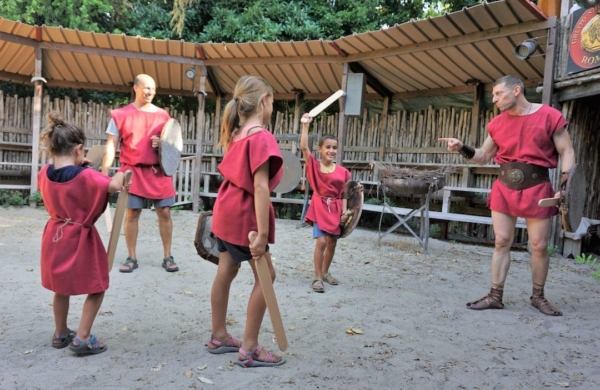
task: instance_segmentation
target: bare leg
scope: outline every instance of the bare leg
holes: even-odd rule
[[[232,258],[228,252],[220,252],[217,273],[213,282],[211,293],[212,327],[212,337],[219,339],[223,339],[227,337],[226,318],[231,283],[238,273],[239,266]]]
[[[467,308],[475,310],[498,309],[505,308],[502,302],[504,285],[510,265],[510,250],[514,237],[514,229],[516,222],[516,218],[499,212],[492,211],[492,220],[495,237],[495,246],[491,264],[491,280],[492,286],[489,294],[475,301],[467,303]]]
[[[539,288],[543,288],[547,277],[549,265],[549,258],[547,249],[549,236],[551,228],[551,219],[527,219],[527,229],[531,252],[531,258],[532,278],[533,286]]]
[[[516,218],[508,215],[493,211],[492,212],[492,220],[495,238],[495,245],[491,267],[491,277],[492,287],[502,289],[504,286],[507,275],[510,265],[510,249],[512,245],[514,237],[514,231],[516,223]]]
[[[141,214],[141,209],[127,209],[125,221],[125,235],[128,252],[128,256],[133,259],[137,259],[136,252],[136,246],[138,234],[138,228],[139,218]]]
[[[545,298],[544,293],[544,289],[549,267],[549,258],[547,249],[548,243],[548,239],[551,229],[551,219],[528,219],[527,222],[529,239],[531,251],[532,287],[532,292],[531,301],[532,305],[538,309],[543,313],[547,315],[558,316],[562,315],[561,311]]]
[[[82,340],[87,339],[90,335],[92,326],[95,319],[102,303],[104,296],[104,292],[100,293],[94,294],[89,294],[86,299],[83,306],[82,316],[80,321],[80,325],[77,333],[77,337]]]
[[[55,292],[53,302],[53,307],[55,326],[55,331],[54,335],[57,337],[67,334],[68,331],[67,322],[68,313],[69,309],[70,297],[56,293]]]
[[[244,339],[242,343],[242,349],[249,353],[257,348],[258,344],[258,337],[263,318],[266,310],[266,304],[257,274],[255,260],[250,261],[255,280],[248,304],[247,312],[247,316],[244,335]],[[281,357],[277,355],[272,354],[264,349],[259,349],[257,358],[260,360],[271,359],[275,362],[281,361]],[[275,282],[275,272],[272,263],[270,254],[268,253],[263,257],[267,260],[272,282]]]
[[[169,207],[164,207],[160,208],[156,208],[156,213],[158,217],[160,235],[162,240],[164,256],[165,258],[171,256],[171,251],[172,235],[173,227],[172,220]]]
[[[313,258],[314,266],[314,279],[321,280],[323,275],[324,253],[327,245],[327,241],[326,237],[322,236],[323,237],[319,237],[315,240],[314,259]]]
[[[335,237],[330,236],[326,236],[326,244],[325,249],[323,254],[322,273],[324,274],[328,273],[330,267],[332,263],[335,252],[337,241]]]

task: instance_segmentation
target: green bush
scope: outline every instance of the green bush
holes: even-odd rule
[[[14,190],[0,190],[0,205],[4,207],[13,206],[22,206],[27,204],[27,199],[22,192]]]
[[[43,205],[43,199],[41,193],[38,191],[35,192],[35,193],[29,196],[29,201],[30,203],[34,202],[37,205]]]

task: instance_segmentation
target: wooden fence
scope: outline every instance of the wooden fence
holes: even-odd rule
[[[345,135],[345,156],[344,163],[351,171],[354,179],[368,183],[376,183],[378,179],[369,162],[374,161],[435,169],[452,166],[453,170],[447,181],[448,189],[461,187],[461,200],[466,195],[476,198],[486,194],[478,189],[489,189],[494,178],[497,174],[497,167],[492,165],[485,167],[466,164],[457,153],[447,153],[444,144],[437,142],[438,137],[454,136],[458,138],[483,140],[486,135],[485,127],[493,115],[491,111],[482,113],[480,120],[481,125],[476,136],[470,135],[471,123],[471,110],[448,107],[437,108],[429,107],[419,112],[398,111],[388,114],[387,126],[383,126],[381,112],[365,110],[362,116],[347,118],[347,129]],[[31,162],[31,97],[9,96],[0,91],[0,188],[28,188]],[[83,128],[87,138],[86,148],[105,141],[105,130],[110,119],[110,111],[113,107],[105,104],[71,99],[67,97],[61,99],[44,96],[42,112],[42,127],[46,127],[47,113],[54,111],[60,112],[64,119]],[[184,145],[184,157],[173,180],[178,192],[177,202],[188,202],[191,197],[191,182],[196,134],[196,111],[180,112],[170,109],[170,114],[180,122],[183,131]],[[216,169],[222,152],[218,146],[219,124],[215,120],[215,112],[209,112],[205,116],[201,188],[202,196],[214,196]],[[294,113],[289,111],[274,113],[272,120],[273,133],[279,138],[282,149],[297,150],[297,136],[294,132]],[[315,119],[311,131],[318,136],[326,134],[337,136],[339,114],[323,114]],[[446,201],[453,198],[448,190],[444,195],[445,206],[444,213],[452,212]],[[46,162],[46,155],[42,149],[40,163]]]

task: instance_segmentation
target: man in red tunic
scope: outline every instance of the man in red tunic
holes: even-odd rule
[[[566,181],[567,173],[575,163],[574,150],[566,127],[567,123],[559,111],[547,105],[531,103],[525,98],[523,81],[513,76],[504,76],[495,82],[492,90],[493,102],[501,112],[488,125],[488,136],[481,147],[476,149],[466,145],[456,138],[439,138],[448,142],[448,151],[457,151],[474,163],[486,164],[493,158],[500,166],[500,175],[493,185],[489,200],[495,239],[495,247],[492,259],[491,292],[484,297],[466,305],[472,310],[502,309],[503,288],[510,265],[510,250],[514,237],[515,226],[517,217],[526,218],[529,242],[531,250],[532,288],[531,304],[544,314],[558,316],[563,314],[543,296],[549,266],[548,241],[551,229],[551,217],[557,213],[556,208],[544,208],[537,206],[540,199],[555,196],[549,179],[548,168],[557,168],[559,155],[561,159],[561,183]]]
[[[150,202],[154,204],[159,223],[159,228],[164,254],[162,267],[169,272],[179,271],[171,253],[172,231],[173,229],[170,208],[175,202],[175,191],[171,177],[165,175],[160,166],[157,149],[159,144],[161,130],[170,117],[166,111],[152,104],[156,91],[155,81],[149,75],[141,74],[136,76],[134,83],[135,98],[134,102],[111,112],[112,117],[107,130],[107,150],[102,169],[106,175],[115,158],[115,146],[120,136],[120,166],[119,171],[132,170],[135,178],[131,185],[129,192],[128,210],[126,215],[125,232],[128,256],[124,263],[119,267],[119,272],[131,272],[138,267],[136,248],[138,232],[138,223],[142,208],[147,207]]]

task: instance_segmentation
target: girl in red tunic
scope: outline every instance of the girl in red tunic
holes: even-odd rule
[[[111,179],[94,170],[83,167],[85,135],[82,130],[61,120],[55,115],[49,115],[50,128],[43,134],[43,140],[52,157],[53,163],[43,167],[38,175],[39,188],[50,218],[45,226],[42,238],[41,259],[42,286],[55,292],[53,303],[55,330],[51,345],[56,348],[63,348],[70,344],[70,349],[78,355],[93,354],[104,352],[107,347],[91,334],[91,328],[109,284],[107,254],[94,224],[103,212],[107,204],[109,192],[115,192],[123,188],[123,173],[118,173]],[[67,320],[70,295],[88,294],[84,304],[79,327],[76,334],[67,327]]]
[[[265,311],[266,305],[257,277],[255,263],[251,260],[265,254],[273,281],[275,276],[267,243],[274,243],[275,225],[274,211],[270,201],[270,194],[280,181],[283,173],[281,152],[273,135],[265,128],[271,117],[273,100],[272,88],[261,78],[253,76],[243,76],[236,85],[232,100],[225,106],[220,142],[225,152],[223,159],[218,168],[224,179],[219,189],[213,211],[212,230],[217,238],[220,253],[218,267],[211,291],[212,325],[212,336],[207,346],[208,352],[215,354],[230,352],[239,352],[238,364],[245,367],[276,366],[284,363],[283,359],[258,345],[258,335]],[[230,286],[243,261],[249,261],[254,274],[255,282],[248,303],[246,325],[242,342],[226,332],[226,317]],[[250,231],[258,232],[257,238],[251,243],[248,237]]]
[[[341,233],[341,222],[348,218],[347,209],[347,201],[343,197],[344,184],[352,179],[349,171],[335,163],[337,152],[337,140],[331,136],[323,136],[318,143],[319,160],[314,158],[308,146],[308,128],[312,119],[307,113],[302,118],[302,128],[300,146],[305,160],[306,176],[313,192],[310,204],[306,216],[306,221],[313,226],[313,236],[316,240],[313,259],[314,265],[314,277],[311,287],[315,292],[324,293],[324,281],[332,285],[337,285],[339,281],[328,272],[333,259],[338,238]]]

